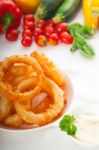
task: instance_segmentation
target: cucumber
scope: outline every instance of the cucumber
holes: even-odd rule
[[[37,22],[41,19],[43,19],[47,17],[48,18],[53,11],[57,8],[58,8],[58,7],[61,3],[62,2],[64,1],[62,0],[43,0],[38,7],[36,12],[35,17],[36,22]]]
[[[66,21],[72,17],[73,17],[76,12],[78,9],[80,5],[81,1],[82,0],[64,0],[61,5],[60,5],[53,18],[53,21],[56,23],[64,21]]]

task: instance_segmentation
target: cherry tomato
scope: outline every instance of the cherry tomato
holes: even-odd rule
[[[46,36],[43,35],[39,35],[35,37],[35,41],[38,46],[43,47],[47,45],[47,40]]]
[[[64,31],[66,31],[68,26],[67,27],[67,23],[63,22],[62,23],[58,23],[55,28],[56,33],[60,33]]]
[[[50,45],[57,45],[59,40],[58,35],[57,33],[53,33],[49,35],[48,42]]]
[[[34,22],[34,16],[32,14],[28,14],[24,16],[24,21],[23,19],[24,23],[27,22]]]
[[[27,22],[23,24],[23,28],[26,29],[26,28],[32,31],[33,31],[35,27],[35,23],[33,22]]]
[[[23,30],[25,30],[29,29],[27,25],[26,27],[25,23],[23,26]]]
[[[43,20],[41,20],[37,23],[37,27],[42,28],[44,28],[46,25],[46,21],[42,19]]]
[[[55,24],[53,20],[48,20],[47,23],[47,25],[54,27],[55,25]]]
[[[44,33],[47,37],[52,33],[54,33],[54,28],[53,27],[48,25],[48,27],[47,25],[44,29]]]
[[[60,41],[63,43],[68,44],[72,44],[73,40],[72,36],[67,32],[63,32],[59,34]]]
[[[8,30],[5,35],[6,39],[10,41],[16,41],[18,39],[19,31],[15,30]]]
[[[21,41],[21,44],[26,47],[29,47],[32,43],[32,38],[28,36],[24,37]]]
[[[28,36],[32,37],[33,34],[32,33],[29,29],[27,29],[23,31],[22,35],[23,37]]]
[[[40,28],[35,28],[34,33],[33,32],[34,36],[37,36],[43,33],[42,29]]]

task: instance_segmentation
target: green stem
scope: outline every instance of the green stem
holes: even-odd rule
[[[14,19],[13,15],[9,14],[5,14],[2,18],[3,28],[4,32],[8,30],[8,29],[11,25],[13,23]]]

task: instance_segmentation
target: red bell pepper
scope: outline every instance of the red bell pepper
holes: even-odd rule
[[[9,28],[13,29],[17,29],[19,27],[21,19],[22,14],[20,9],[19,8],[13,1],[9,0],[0,0],[0,32],[4,32],[8,30]]]

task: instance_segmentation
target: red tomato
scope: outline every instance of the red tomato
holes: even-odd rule
[[[43,33],[42,29],[40,28],[35,28],[34,33],[33,32],[34,36],[37,36]]]
[[[55,25],[55,24],[53,20],[48,20],[47,23],[47,25],[54,27]]]
[[[32,38],[28,36],[24,37],[21,41],[21,44],[26,47],[29,47],[32,43]]]
[[[43,20],[41,20],[37,23],[37,27],[42,28],[44,28],[46,25],[46,21],[42,19]]]
[[[32,33],[29,29],[27,29],[23,31],[22,35],[23,37],[28,36],[32,37],[33,34]]]
[[[60,32],[66,31],[68,26],[67,27],[67,23],[63,22],[62,23],[58,23],[55,28],[55,31],[58,33],[62,33]]]
[[[3,26],[4,25],[0,24],[0,33],[4,32],[3,31]]]
[[[23,30],[25,30],[29,29],[27,25],[26,27],[25,23],[23,26]]]
[[[67,32],[63,32],[59,34],[60,41],[66,44],[72,44],[73,43],[73,39],[71,35]]]
[[[32,14],[28,14],[24,16],[24,21],[23,19],[24,23],[27,22],[34,22],[34,16]]]
[[[57,33],[53,33],[49,35],[48,42],[50,45],[57,45],[59,40],[58,35]]]
[[[47,45],[47,40],[46,36],[43,35],[39,35],[35,37],[35,41],[38,46],[43,47]]]
[[[20,22],[16,22],[14,23],[13,24],[13,25],[9,27],[9,30],[14,30],[18,28],[20,24]]]
[[[47,37],[52,33],[54,33],[54,28],[53,27],[48,25],[48,27],[47,25],[44,29],[44,33]]]
[[[33,31],[35,27],[35,23],[33,22],[26,22],[25,24],[24,22],[23,28],[26,29],[26,28],[32,31]]]
[[[19,31],[15,30],[8,30],[5,35],[6,39],[10,41],[16,41],[18,39]]]

